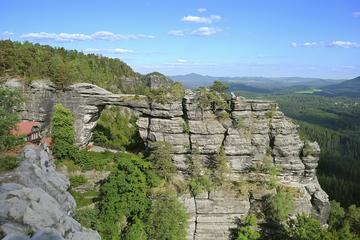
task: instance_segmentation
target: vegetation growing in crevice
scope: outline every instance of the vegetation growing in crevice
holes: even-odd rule
[[[211,174],[209,169],[203,166],[203,165],[200,154],[199,146],[196,143],[195,145],[192,150],[193,150],[191,157],[190,155],[188,171],[189,171],[190,180],[189,187],[190,185],[190,190],[194,196],[196,196],[201,193],[206,191],[210,191],[212,189],[213,185],[212,181],[211,180]]]

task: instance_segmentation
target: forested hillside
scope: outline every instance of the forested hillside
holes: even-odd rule
[[[3,39],[0,43],[0,77],[17,77],[29,81],[38,78],[47,78],[54,82],[58,88],[62,88],[73,83],[82,82],[92,83],[110,90],[115,91],[131,86],[137,85],[142,85],[142,76],[134,71],[126,64],[118,59],[109,58],[93,54],[86,54],[77,51],[26,42],[22,43]]]
[[[238,94],[250,97],[272,99],[276,100],[279,104],[281,110],[288,116],[296,120],[300,126],[300,132],[302,137],[319,142],[321,149],[320,160],[318,170],[318,175],[321,185],[331,198],[341,202],[343,206],[348,206],[352,204],[360,205],[360,102],[360,98],[332,97],[327,97],[304,94],[264,95],[256,95],[243,92]]]

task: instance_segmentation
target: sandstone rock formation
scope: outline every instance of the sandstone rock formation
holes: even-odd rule
[[[72,196],[67,191],[69,185],[69,181],[64,174],[56,172],[47,152],[41,147],[31,145],[27,145],[24,149],[22,162],[16,170],[6,178],[1,179],[0,192],[0,231],[6,235],[5,239],[30,239],[34,240],[47,239],[64,239],[79,240],[84,239],[95,240],[100,239],[99,234],[91,230],[85,229],[75,220],[69,214],[75,209],[76,204]]]
[[[254,190],[245,195],[239,196],[238,191],[219,189],[193,197],[189,194],[184,194],[181,198],[190,215],[188,239],[227,239],[231,230],[236,227],[236,221],[251,213],[261,213],[263,204],[268,195],[273,193],[275,189],[268,189],[263,185],[270,180],[269,174],[261,172],[257,169],[266,163],[279,168],[280,172],[277,178],[280,183],[295,193],[295,208],[293,214],[300,212],[311,213],[319,217],[322,223],[326,222],[329,212],[329,202],[327,194],[321,189],[316,176],[316,169],[319,158],[319,146],[315,143],[306,143],[306,153],[304,149],[305,143],[300,139],[296,125],[279,110],[276,102],[253,100],[233,97],[224,107],[201,106],[198,93],[187,90],[184,99],[165,104],[149,103],[144,96],[127,95],[123,94],[115,95],[92,84],[75,84],[60,92],[38,84],[33,84],[24,90],[29,100],[21,111],[24,119],[43,121],[46,126],[50,114],[49,107],[55,102],[60,102],[73,111],[76,119],[75,123],[78,141],[81,146],[87,144],[91,138],[91,130],[95,125],[102,109],[107,105],[118,105],[131,109],[138,118],[137,122],[141,136],[145,143],[153,141],[167,141],[173,145],[173,160],[177,167],[180,177],[187,178],[187,161],[196,145],[199,149],[201,158],[205,166],[210,165],[216,153],[223,147],[231,170],[230,179],[239,183],[250,180],[261,183]]]

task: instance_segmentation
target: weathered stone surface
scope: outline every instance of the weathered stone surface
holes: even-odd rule
[[[67,191],[69,185],[69,181],[65,176],[60,173],[56,172],[47,152],[44,148],[33,145],[27,145],[24,150],[23,159],[21,164],[15,171],[16,178],[11,178],[11,180],[16,179],[17,183],[6,183],[5,178],[0,187],[0,230],[6,234],[8,239],[21,239],[21,238],[34,240],[49,239],[82,239],[99,240],[101,236],[96,232],[85,229],[75,220],[69,214],[76,206],[74,199]],[[36,233],[30,239],[26,234],[30,230]]]
[[[194,150],[198,145],[204,166],[210,166],[216,154],[223,147],[231,169],[231,179],[235,181],[245,179],[268,181],[269,175],[254,171],[257,167],[265,162],[278,166],[281,170],[278,178],[281,185],[293,187],[303,194],[296,196],[294,214],[298,212],[313,213],[324,223],[328,217],[329,211],[329,204],[328,197],[317,182],[316,169],[319,157],[319,146],[315,143],[307,143],[311,153],[304,156],[304,143],[300,138],[297,130],[298,126],[280,112],[276,103],[269,101],[251,100],[235,96],[231,100],[231,109],[215,109],[211,106],[200,107],[197,93],[187,89],[183,100],[171,103],[149,103],[145,96],[140,96],[121,94],[113,94],[92,84],[80,84],[74,85],[60,92],[36,82],[31,88],[17,83],[10,83],[9,85],[22,88],[34,103],[28,101],[21,110],[25,119],[36,120],[46,123],[45,119],[49,119],[52,106],[55,102],[61,102],[74,112],[77,138],[80,145],[84,145],[91,140],[91,131],[105,106],[110,105],[117,105],[130,109],[138,118],[137,122],[141,138],[147,143],[153,141],[167,141],[173,146],[173,155],[172,159],[183,178],[187,177],[188,160]],[[275,193],[267,188],[251,194],[251,199],[240,198],[225,191],[214,190],[213,192],[201,194],[194,198],[187,195],[182,200],[190,216],[188,238],[192,240],[223,239],[228,239],[230,229],[234,228],[236,219],[243,219],[249,211],[256,212],[261,210],[260,206],[265,195]],[[227,112],[231,118],[219,120],[219,112]],[[14,216],[19,213],[15,211]]]

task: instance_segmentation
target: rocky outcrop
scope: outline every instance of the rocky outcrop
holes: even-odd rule
[[[6,235],[5,239],[30,239],[34,240],[47,239],[64,239],[79,240],[84,239],[95,240],[100,239],[99,234],[91,230],[85,229],[75,220],[69,214],[75,209],[76,204],[73,198],[67,191],[69,185],[69,181],[64,174],[56,172],[47,151],[41,147],[31,145],[27,145],[24,150],[23,159],[19,167],[6,179],[2,179],[0,187],[0,231]]]
[[[227,239],[236,222],[241,219],[249,213],[261,213],[263,204],[268,196],[274,193],[275,189],[270,189],[266,187],[271,177],[267,172],[261,172],[261,166],[268,165],[279,168],[279,173],[276,177],[281,185],[294,193],[295,201],[295,208],[293,214],[304,212],[318,216],[322,223],[326,222],[329,212],[329,202],[327,194],[321,189],[316,176],[316,169],[319,158],[319,146],[315,143],[304,143],[299,136],[296,125],[279,110],[276,102],[253,100],[233,97],[230,101],[218,106],[203,103],[198,93],[187,90],[183,99],[164,104],[156,103],[149,103],[145,96],[127,95],[123,94],[117,95],[90,84],[76,84],[60,92],[48,88],[33,86],[25,90],[26,95],[40,95],[36,99],[52,98],[46,102],[60,102],[73,111],[76,120],[75,124],[79,145],[85,145],[91,139],[91,132],[102,109],[107,105],[116,105],[128,108],[136,114],[140,134],[145,143],[156,141],[167,141],[173,146],[172,151],[173,160],[178,170],[179,177],[183,179],[187,178],[188,159],[195,148],[199,149],[201,158],[205,166],[210,166],[216,153],[223,147],[231,170],[230,179],[235,182],[240,183],[250,181],[259,183],[247,194],[242,195],[235,189],[229,190],[219,189],[194,197],[189,194],[184,194],[181,198],[190,215],[189,226],[189,239]],[[39,108],[32,107],[42,105],[39,99],[37,103],[27,103],[22,112],[24,118],[34,120],[43,120],[45,125],[48,116],[36,119],[36,111],[40,112]]]

